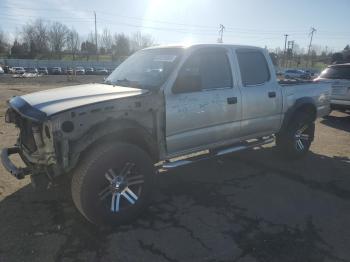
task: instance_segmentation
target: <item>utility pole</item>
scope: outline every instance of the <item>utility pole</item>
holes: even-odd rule
[[[311,31],[309,35],[312,37],[310,37],[310,41],[308,49],[308,55],[307,68],[310,60],[310,53],[312,44],[313,38],[314,33],[317,31],[313,26],[311,29]]]
[[[218,43],[223,43],[223,33],[225,29],[224,25],[220,24],[219,27],[219,34]]]
[[[284,50],[283,61],[283,65],[285,68],[286,64],[285,66],[286,62],[286,53],[287,43],[287,39],[289,35],[287,34],[284,35],[285,39]]]
[[[95,33],[95,45],[96,49],[97,61],[99,60],[98,52],[97,37],[97,26],[96,17],[96,13],[94,10],[94,17]]]
[[[294,41],[295,43],[294,39],[293,41],[288,41],[287,56],[288,54],[287,66],[290,67],[292,65],[293,57]],[[289,59],[290,57],[291,59],[291,60]],[[288,65],[289,63],[289,66]]]

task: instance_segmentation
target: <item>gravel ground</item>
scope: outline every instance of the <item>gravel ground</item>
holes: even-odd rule
[[[19,181],[13,178],[0,166],[0,261],[189,261],[280,261],[350,261],[350,114],[334,112],[328,117],[317,121],[316,136],[309,155],[301,161],[287,161],[280,158],[272,147],[249,151],[177,169],[159,176],[152,205],[136,222],[113,229],[98,229],[85,222],[74,208],[69,193],[69,187],[59,187],[43,192],[33,191],[28,179]],[[11,96],[64,85],[101,81],[102,77],[81,77],[68,81],[66,77],[49,77],[34,80],[12,79],[0,76],[0,147],[12,146],[18,133],[12,126],[4,125],[5,101]]]

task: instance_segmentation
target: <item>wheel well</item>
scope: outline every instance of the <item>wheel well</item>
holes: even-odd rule
[[[118,141],[123,142],[127,142],[138,146],[150,155],[151,158],[156,162],[159,158],[159,154],[157,144],[153,137],[147,131],[134,127],[130,127],[124,129],[116,130],[113,132],[103,135],[96,139],[91,143],[83,148],[77,155],[79,158],[88,152],[97,145],[104,143],[112,143]]]
[[[286,130],[287,130],[289,124],[298,114],[303,113],[309,115],[312,121],[316,120],[317,114],[316,106],[311,103],[304,103],[302,104],[301,104],[296,107],[291,108],[290,110],[286,112],[285,116],[281,129],[282,132]]]
[[[313,121],[316,120],[317,114],[315,106],[312,104],[304,104],[297,108],[293,115],[293,118],[296,114],[303,113],[304,113],[310,116]]]
[[[138,146],[148,153],[153,160],[157,161],[159,157],[158,152],[158,150],[154,140],[152,136],[136,128],[129,128],[121,130],[120,130],[110,134],[104,136],[97,140],[94,144],[97,143],[109,142],[113,141],[114,142],[116,141],[127,142]]]
[[[92,128],[80,139],[70,144],[71,149],[70,160],[70,164],[67,170],[69,170],[75,167],[80,158],[87,154],[90,150],[94,150],[97,145],[104,143],[123,142],[127,142],[138,146],[142,149],[147,153],[155,163],[159,160],[159,150],[156,135],[154,135],[147,129],[140,125],[136,123],[129,121],[120,121],[118,122],[113,122],[107,123],[103,125],[101,124]]]

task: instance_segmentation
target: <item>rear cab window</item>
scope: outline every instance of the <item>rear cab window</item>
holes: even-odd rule
[[[262,85],[270,80],[270,73],[268,65],[266,59],[264,55],[261,51],[252,49],[238,49],[236,52],[240,71],[241,75],[242,83],[245,86],[249,86]]]

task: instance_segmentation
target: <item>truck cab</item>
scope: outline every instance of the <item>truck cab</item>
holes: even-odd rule
[[[249,138],[273,133],[277,131],[281,124],[282,118],[282,94],[281,89],[276,80],[273,65],[269,64],[266,50],[254,47],[224,46],[219,45],[211,46],[199,45],[187,50],[178,66],[177,72],[164,88],[164,94],[166,102],[166,139],[168,154],[182,153],[207,147],[213,147]]]

